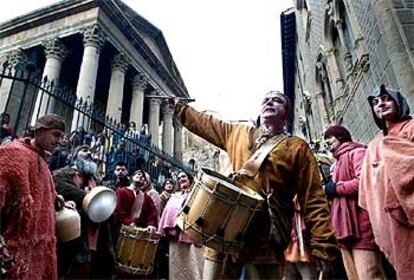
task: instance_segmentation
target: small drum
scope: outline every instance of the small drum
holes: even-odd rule
[[[116,254],[117,259],[116,262],[118,270],[129,274],[138,275],[136,274],[146,275],[152,273],[156,251],[161,235],[158,233],[149,233],[146,229],[130,226],[122,225],[117,243]]]
[[[213,249],[226,253],[235,253],[239,251],[244,244],[244,236],[251,221],[256,213],[262,209],[264,200],[258,193],[222,175],[208,169],[200,169],[196,177],[191,190],[177,218],[176,223],[183,231],[195,241]]]

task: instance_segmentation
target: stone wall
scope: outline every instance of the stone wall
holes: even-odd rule
[[[308,0],[303,0],[307,5],[303,8],[295,12],[297,31],[297,49],[295,54],[297,67],[296,78],[295,134],[303,135],[304,126],[311,131],[311,140],[315,142],[320,141],[324,130],[331,124],[338,123],[342,124],[350,130],[356,140],[367,143],[374,137],[378,130],[374,123],[367,101],[367,95],[382,83],[400,89],[413,108],[414,104],[414,2],[407,0],[378,0],[374,1],[356,0]],[[321,56],[324,68],[318,67],[318,60]],[[342,26],[343,38],[340,33],[338,26]],[[327,93],[330,91],[332,103]],[[306,111],[307,106],[312,109]],[[327,83],[322,83],[325,78]]]

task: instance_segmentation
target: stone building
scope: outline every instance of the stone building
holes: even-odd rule
[[[185,147],[183,151],[183,162],[188,163],[194,170],[198,170],[200,168],[207,168],[215,171],[220,173],[224,175],[231,173],[231,169],[229,160],[226,152],[187,130],[185,130],[183,136],[183,146]],[[214,111],[203,111],[216,117],[220,118],[219,114]]]
[[[316,143],[321,141],[323,132],[330,124],[337,123],[348,127],[356,140],[367,143],[375,136],[378,130],[374,123],[367,101],[367,95],[380,85],[385,84],[398,89],[406,96],[410,105],[414,107],[414,1],[408,0],[294,0],[294,7],[281,14],[281,27],[284,83],[284,90],[294,101],[294,113],[291,119],[293,133],[304,136],[310,142]]]
[[[138,129],[143,124],[148,124],[149,132],[153,143],[168,154],[181,158],[182,146],[182,130],[179,124],[173,126],[172,111],[163,100],[167,97],[190,98],[187,90],[173,59],[162,32],[120,0],[107,1],[91,0],[67,0],[10,20],[0,25],[0,63],[9,68],[11,73],[21,69],[28,73],[58,85],[66,86],[77,99],[100,108],[112,120],[118,123],[136,122]],[[80,124],[89,128],[90,124],[84,122],[83,117],[78,111],[60,107],[51,97],[45,96],[34,89],[24,98],[20,95],[19,86],[10,91],[12,81],[3,79],[0,88],[0,113],[6,109],[15,121],[25,115],[33,115],[32,120],[46,113],[55,112],[64,116],[73,130]],[[17,128],[21,131],[25,126],[19,123]]]

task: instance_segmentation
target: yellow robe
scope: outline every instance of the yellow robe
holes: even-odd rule
[[[272,207],[276,207],[290,223],[293,215],[293,206],[292,202],[293,196],[297,192],[300,205],[303,210],[308,233],[311,252],[313,256],[326,260],[332,260],[334,245],[334,232],[331,226],[329,208],[321,184],[317,163],[311,150],[305,141],[297,137],[288,137],[273,149],[263,163],[257,175],[249,181],[247,187],[259,192],[268,188],[272,190],[271,203]],[[175,108],[175,116],[187,129],[227,152],[234,172],[239,170],[255,151],[255,140],[258,135],[258,129],[248,125],[228,123],[215,118],[210,115],[199,112],[180,101]],[[269,237],[270,223],[267,206],[252,222],[246,236],[246,244],[237,257],[241,262],[262,263],[280,263],[284,261],[283,252],[284,248],[278,247]],[[212,260],[219,261],[223,256],[209,248],[206,252],[206,258]],[[290,233],[291,228],[285,229]]]

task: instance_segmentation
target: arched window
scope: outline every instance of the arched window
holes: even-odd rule
[[[331,89],[326,63],[326,59],[325,55],[321,52],[318,53],[316,64],[316,81],[320,91],[318,94],[319,98],[320,109],[324,112],[323,119],[325,125],[331,123],[334,119],[335,114],[334,111],[334,102]]]
[[[351,72],[356,61],[356,54],[354,42],[354,36],[350,27],[350,20],[344,5],[343,0],[328,0],[327,7],[327,15],[329,19],[329,23],[331,32],[332,43],[335,47],[337,51],[338,59],[340,64],[343,64],[339,67],[345,72],[343,73],[347,75]]]

